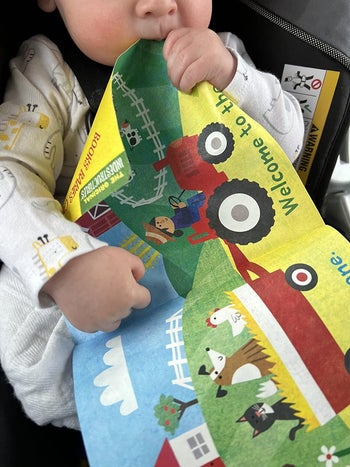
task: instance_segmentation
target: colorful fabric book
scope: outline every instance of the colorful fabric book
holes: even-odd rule
[[[82,433],[91,467],[106,467],[118,465],[170,467],[213,466],[325,466],[350,464],[350,305],[350,244],[339,232],[324,223],[293,166],[275,140],[227,96],[207,83],[200,83],[189,96],[176,90],[169,81],[160,41],[137,41],[116,63],[65,202],[65,215],[91,234],[140,256],[147,270],[142,282],[150,288],[153,299],[147,309],[134,311],[115,332],[87,334],[69,326],[76,344],[73,359],[76,398]]]

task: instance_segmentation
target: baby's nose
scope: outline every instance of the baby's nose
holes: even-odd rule
[[[151,16],[149,15],[159,16],[172,15],[176,13],[177,9],[177,4],[175,0],[138,0],[136,7],[136,12],[138,16],[142,17]]]

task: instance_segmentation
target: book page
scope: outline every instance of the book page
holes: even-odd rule
[[[287,156],[264,128],[237,107],[234,102],[207,83],[202,83],[189,95],[179,93],[169,82],[160,42],[140,41],[117,61],[87,145],[89,147],[96,130],[104,141],[103,119],[108,115],[119,134],[101,152],[95,147],[93,157],[105,168],[116,155],[124,157],[125,175],[116,176],[117,186],[109,185],[105,200],[99,191],[92,208],[83,201],[82,186],[72,185],[66,202],[67,216],[75,220],[89,233],[138,255],[145,263],[146,273],[142,281],[151,290],[152,302],[145,310],[134,311],[116,332],[88,335],[70,327],[75,342],[74,361],[75,392],[82,432],[91,466],[105,467],[117,462],[122,465],[193,466],[213,465],[240,466],[322,465],[331,455],[349,464],[350,384],[349,316],[350,282],[350,243],[338,232],[324,223]]]

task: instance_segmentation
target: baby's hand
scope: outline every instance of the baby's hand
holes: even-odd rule
[[[143,277],[145,269],[141,260],[127,251],[117,247],[105,246],[75,258],[70,261],[45,284],[43,291],[52,297],[67,319],[77,328],[86,332],[93,332],[99,330],[109,332],[119,327],[121,320],[129,315],[132,308],[144,309],[150,302],[150,292],[137,282]]]
[[[166,38],[163,50],[163,54],[166,61],[170,80],[176,88],[184,92],[189,92],[198,82],[207,81],[221,91],[226,88],[235,75],[237,63],[235,57],[227,50],[217,34],[213,31],[209,29],[182,28],[171,31]]]

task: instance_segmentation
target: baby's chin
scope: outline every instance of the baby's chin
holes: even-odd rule
[[[161,35],[147,35],[134,40],[134,42],[132,42],[128,45],[121,49],[119,46],[118,50],[108,50],[110,51],[105,50],[104,52],[94,50],[90,53],[86,55],[92,60],[102,65],[110,66],[114,66],[115,63],[119,56],[135,44],[139,40],[153,40],[161,42],[165,40],[167,36]]]
[[[137,42],[137,40],[136,40],[124,48],[118,48],[118,50],[111,50],[107,52],[103,53],[95,53],[97,54],[92,53],[89,57],[91,59],[102,65],[109,66],[114,66],[114,65],[116,61],[119,57],[121,55],[125,52]]]

